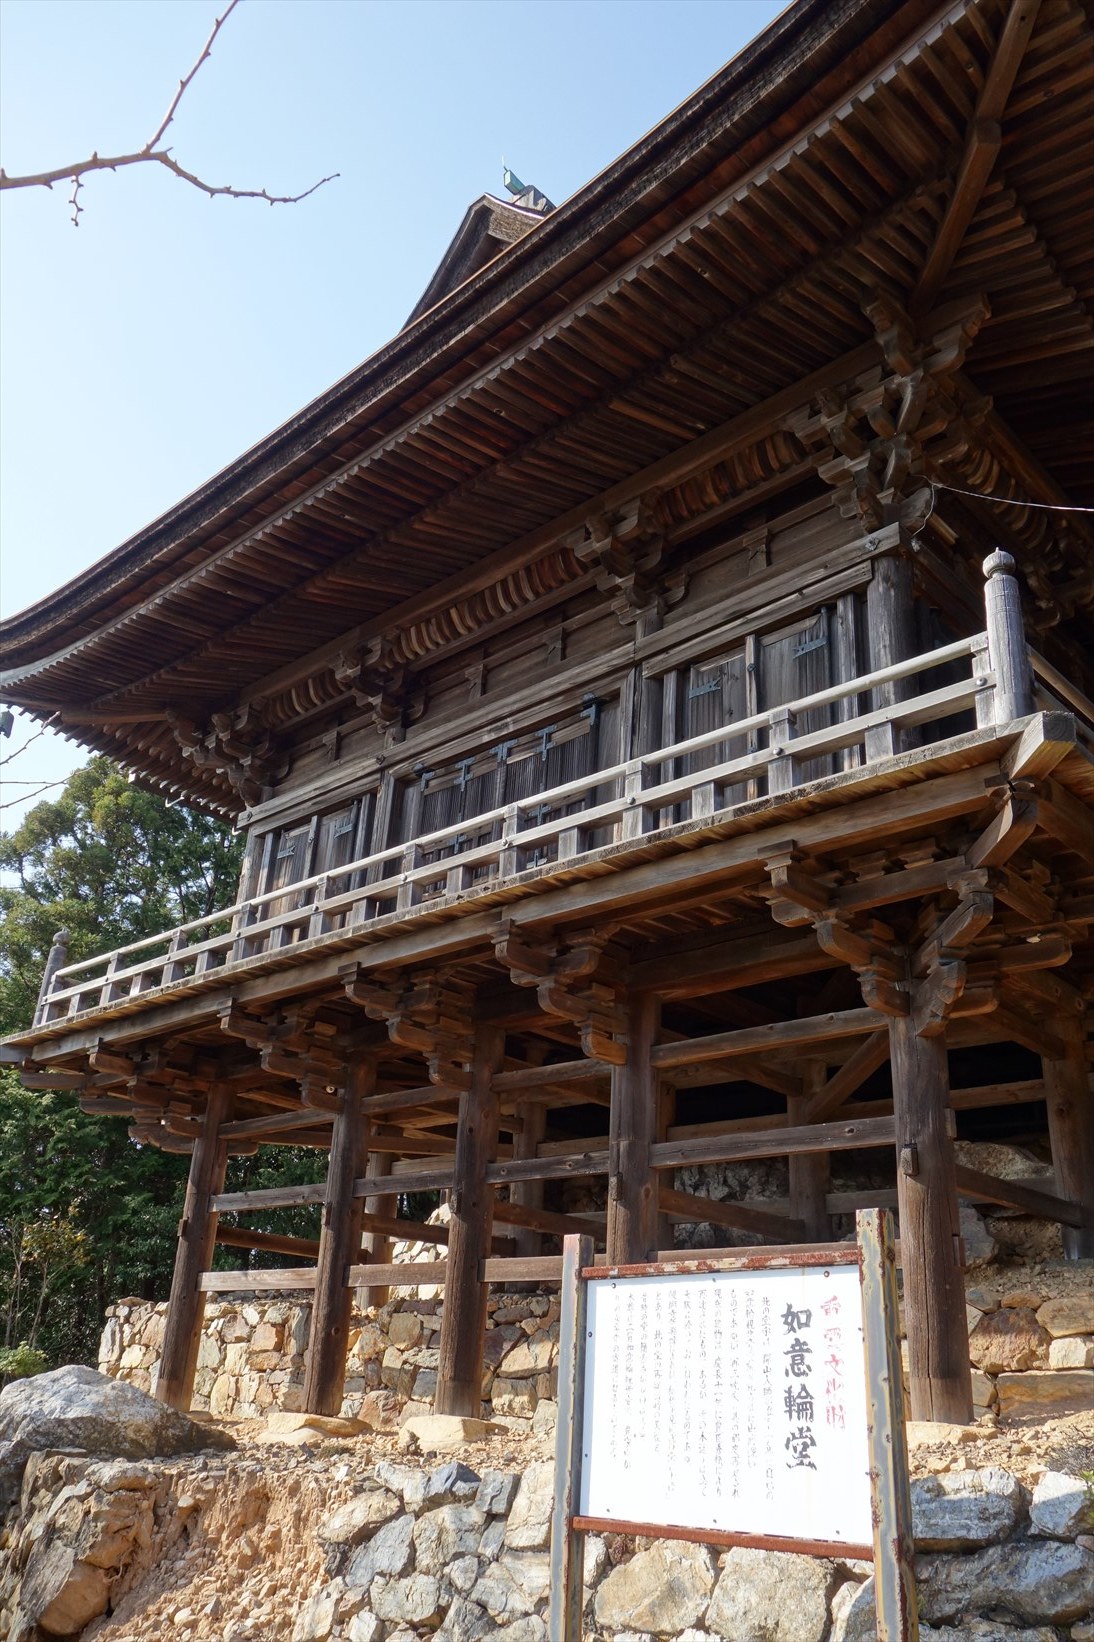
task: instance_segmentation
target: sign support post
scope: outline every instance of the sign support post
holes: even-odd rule
[[[587,1284],[582,1271],[594,1263],[594,1242],[590,1236],[568,1236],[564,1239],[563,1268],[560,1300],[559,1371],[554,1494],[550,1559],[549,1642],[580,1642],[582,1630],[584,1535],[572,1525],[579,1511],[582,1452],[587,1331]]]

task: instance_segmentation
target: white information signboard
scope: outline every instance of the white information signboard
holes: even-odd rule
[[[587,1286],[583,1429],[579,1512],[585,1517],[870,1546],[872,1534],[861,1292],[858,1263],[845,1265],[668,1274],[591,1280]]]

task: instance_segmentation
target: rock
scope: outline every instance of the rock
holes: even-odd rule
[[[978,1548],[1009,1537],[1024,1517],[1024,1496],[1020,1484],[1005,1470],[989,1468],[975,1471],[943,1473],[913,1482],[911,1489],[913,1513],[913,1530],[917,1547],[924,1550],[965,1550]]]
[[[531,1419],[535,1412],[538,1400],[534,1384],[527,1380],[508,1379],[494,1377],[491,1394],[492,1411],[498,1416],[522,1419]]]
[[[1094,1369],[1055,1371],[1000,1374],[996,1382],[1000,1413],[1002,1417],[1054,1415],[1069,1411],[1088,1410],[1094,1403]]]
[[[972,1392],[974,1408],[985,1409],[993,1408],[997,1402],[997,1398],[994,1381],[981,1371],[974,1369],[971,1373]]]
[[[908,1450],[944,1444],[957,1445],[975,1440],[982,1434],[975,1425],[964,1426],[940,1421],[927,1421],[907,1420],[905,1426]]]
[[[981,1317],[969,1337],[969,1353],[972,1364],[986,1373],[994,1374],[1047,1367],[1050,1336],[1038,1323],[1036,1313],[1028,1307],[1004,1308]]]
[[[988,1264],[994,1259],[997,1252],[997,1245],[980,1214],[971,1204],[961,1201],[959,1207],[960,1231],[964,1247],[966,1268],[971,1269]]]
[[[416,1520],[407,1514],[393,1519],[379,1528],[369,1541],[355,1551],[346,1569],[345,1576],[347,1585],[370,1586],[377,1575],[400,1576],[409,1572],[413,1562],[413,1531]]]
[[[1094,1367],[1094,1337],[1079,1335],[1051,1339],[1049,1350],[1049,1368],[1053,1370],[1077,1369]]]
[[[361,1544],[381,1526],[399,1513],[402,1508],[398,1497],[385,1488],[376,1488],[361,1494],[347,1501],[321,1522],[317,1530],[317,1539],[326,1544],[351,1547]]]
[[[457,1597],[451,1604],[442,1626],[436,1633],[436,1642],[478,1642],[482,1638],[497,1636],[497,1628],[482,1607],[462,1597]]]
[[[421,1317],[417,1313],[404,1311],[395,1313],[391,1318],[387,1332],[391,1344],[401,1349],[407,1349],[417,1345],[422,1336],[423,1328]]]
[[[529,1466],[523,1476],[506,1525],[505,1542],[509,1548],[535,1550],[545,1548],[549,1542],[554,1483],[554,1464],[549,1461],[539,1461]]]
[[[1077,1546],[1053,1540],[1032,1540],[1004,1546],[993,1546],[966,1556],[927,1556],[917,1558],[916,1572],[921,1615],[927,1622],[948,1624],[984,1608],[1030,1625],[1061,1624],[1084,1617],[1094,1604],[1094,1556]]]
[[[544,1335],[532,1339],[524,1338],[505,1356],[498,1371],[506,1379],[532,1378],[551,1367],[557,1351],[557,1345]]]
[[[325,1642],[331,1635],[337,1619],[342,1590],[341,1584],[331,1584],[313,1593],[304,1604],[296,1618],[291,1635],[291,1642]]]
[[[447,1579],[454,1589],[464,1595],[470,1593],[478,1579],[481,1567],[478,1555],[468,1554],[454,1558],[445,1571]]]
[[[398,1427],[403,1407],[402,1400],[392,1391],[384,1389],[375,1389],[365,1393],[361,1398],[357,1417],[367,1429],[377,1431],[395,1431]]]
[[[317,1437],[346,1438],[359,1435],[366,1428],[360,1419],[298,1412],[273,1411],[266,1417],[266,1429],[268,1433],[289,1435],[302,1431],[316,1432]]]
[[[612,1630],[631,1626],[667,1637],[696,1622],[707,1610],[715,1580],[715,1561],[708,1547],[683,1541],[660,1540],[612,1570],[597,1592],[593,1603],[597,1624]],[[748,1642],[758,1642],[758,1635]]]
[[[966,1290],[966,1307],[972,1307],[982,1313],[988,1313],[998,1309],[999,1303],[998,1298],[985,1290],[976,1288]]]
[[[382,1620],[402,1620],[414,1624],[438,1624],[442,1616],[441,1591],[438,1579],[430,1575],[415,1573],[406,1578],[374,1579],[370,1587],[369,1600],[375,1615]]]
[[[381,1461],[376,1468],[376,1475],[383,1484],[401,1497],[408,1512],[417,1513],[423,1505],[428,1476],[420,1470],[388,1461]]]
[[[829,1599],[837,1577],[834,1563],[813,1557],[737,1547],[727,1553],[706,1619],[707,1629],[728,1642],[821,1642],[827,1631]]]
[[[1046,1301],[1037,1311],[1037,1321],[1054,1338],[1094,1334],[1094,1288],[1088,1293],[1080,1293],[1067,1297]]]
[[[475,1499],[481,1484],[479,1474],[461,1462],[451,1461],[435,1469],[427,1479],[423,1502],[426,1507],[433,1508],[448,1504],[467,1503]]]
[[[22,1614],[51,1636],[68,1637],[78,1632],[107,1608],[111,1578],[104,1569],[90,1565],[79,1558],[75,1550],[58,1539],[53,1539],[32,1551],[19,1590],[19,1603]]]
[[[832,1601],[833,1622],[829,1642],[877,1642],[875,1610],[874,1581],[872,1576],[862,1585],[847,1584],[841,1587]],[[1019,1628],[994,1620],[968,1619],[955,1628],[947,1625],[937,1628],[922,1623],[919,1628],[921,1642],[1056,1642],[1057,1632],[1051,1627]]]
[[[474,1501],[477,1508],[491,1515],[505,1516],[509,1512],[521,1481],[520,1475],[516,1473],[507,1473],[492,1468],[484,1470]]]
[[[415,1523],[413,1533],[417,1568],[423,1572],[440,1575],[455,1556],[477,1553],[486,1519],[484,1513],[469,1505],[447,1505],[422,1515]]]
[[[426,1453],[455,1451],[468,1443],[480,1441],[505,1429],[495,1423],[475,1418],[450,1415],[419,1415],[406,1420],[399,1433],[399,1448],[405,1451]]]
[[[1084,1480],[1060,1472],[1048,1471],[1035,1486],[1031,1506],[1031,1532],[1035,1535],[1061,1539],[1072,1539],[1085,1530],[1094,1527],[1094,1504],[1088,1484]]]
[[[10,1497],[31,1451],[70,1449],[134,1459],[192,1453],[211,1448],[235,1449],[235,1440],[215,1427],[203,1425],[160,1403],[132,1385],[76,1364],[13,1382],[0,1392],[0,1479],[6,1479]]]
[[[373,1614],[363,1610],[351,1620],[346,1632],[347,1642],[381,1642],[383,1630],[382,1622]]]
[[[499,1629],[494,1634],[495,1642],[543,1642],[546,1635],[546,1627],[543,1620],[535,1615],[529,1615]]]

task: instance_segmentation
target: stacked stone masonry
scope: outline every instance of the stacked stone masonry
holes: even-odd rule
[[[0,1637],[5,1642],[43,1642],[56,1635],[133,1642],[170,1634],[188,1642],[473,1642],[545,1642],[553,1464],[539,1460],[518,1473],[426,1454],[362,1463],[269,1450],[261,1467],[242,1452],[136,1462],[42,1453],[27,1465],[20,1498],[0,1530]],[[1081,1477],[1048,1471],[1031,1491],[1007,1470],[946,1470],[913,1484],[921,1636],[941,1642],[1089,1642],[1094,1635],[1094,1545],[1090,1489]],[[623,1642],[874,1642],[873,1589],[869,1563],[738,1548],[720,1552],[695,1543],[590,1535],[585,1550],[585,1637]]]

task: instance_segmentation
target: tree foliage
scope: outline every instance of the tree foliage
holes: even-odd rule
[[[130,1142],[123,1121],[84,1115],[74,1095],[26,1090],[13,1072],[0,1073],[0,1346],[40,1348],[51,1361],[92,1360],[105,1306],[126,1294],[158,1299],[167,1294],[188,1160]],[[70,959],[86,958],[208,912],[235,899],[240,845],[222,825],[137,788],[105,758],[97,757],[71,777],[57,800],[36,804],[15,832],[0,838],[0,1030],[8,1034],[30,1024],[42,970],[55,930],[64,926],[71,932]]]

